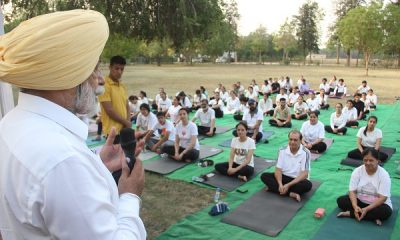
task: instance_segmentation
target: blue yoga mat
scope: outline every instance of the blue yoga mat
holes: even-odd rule
[[[390,239],[393,230],[395,226],[397,216],[400,204],[400,196],[391,197],[393,207],[393,211],[391,217],[387,220],[383,222],[382,226],[377,226],[374,222],[368,221],[363,221],[359,222],[352,218],[337,218],[336,216],[340,211],[340,209],[336,209],[329,215],[327,220],[316,234],[313,239],[316,240],[344,240],[365,239],[363,240],[372,239],[382,240]]]
[[[259,143],[262,143],[274,134],[274,132],[272,131],[263,131],[263,136],[261,140],[260,139]],[[218,145],[222,147],[228,147],[228,149],[231,145],[231,143],[232,139],[228,139],[223,142],[219,144]]]

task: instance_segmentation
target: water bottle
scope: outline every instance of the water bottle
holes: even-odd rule
[[[214,202],[216,205],[219,201],[221,189],[219,188],[217,188],[214,196]]]

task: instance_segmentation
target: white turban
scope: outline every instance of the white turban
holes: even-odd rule
[[[43,90],[60,90],[69,89],[75,87],[86,80],[92,73],[98,61],[108,37],[109,33],[108,24],[104,16],[98,12],[90,10],[74,10],[70,11],[57,12],[36,17],[23,22],[12,31],[0,37],[0,80],[10,83],[21,88]]]

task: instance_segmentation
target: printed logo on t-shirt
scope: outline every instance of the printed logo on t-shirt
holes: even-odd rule
[[[371,182],[361,187],[360,191],[358,191],[358,198],[363,202],[368,203],[372,203],[378,198],[376,189]]]
[[[246,149],[235,149],[235,154],[241,156],[246,156],[248,152],[248,150]]]

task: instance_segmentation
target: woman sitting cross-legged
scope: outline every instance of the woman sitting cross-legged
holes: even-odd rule
[[[378,120],[376,116],[369,116],[367,126],[360,128],[357,134],[357,148],[353,150],[348,153],[348,157],[350,158],[362,160],[362,152],[367,148],[373,148],[379,151],[381,145],[382,137],[382,132],[380,129],[376,128],[376,125]],[[379,152],[379,155],[378,160],[382,161],[383,162],[387,160],[388,156],[387,154],[383,152]]]
[[[336,107],[336,111],[335,112],[331,114],[330,121],[330,125],[326,125],[325,127],[325,131],[327,132],[336,134],[341,135],[346,134],[347,130],[346,125],[347,118],[345,114],[343,114],[342,110],[343,106],[341,103],[337,103],[335,107]]]
[[[254,160],[253,153],[256,148],[254,139],[247,136],[248,127],[246,123],[242,121],[236,125],[236,130],[238,137],[233,138],[231,144],[231,149],[230,153],[229,162],[221,163],[215,165],[215,169],[221,174],[238,178],[246,182],[254,172]]]
[[[198,132],[197,127],[194,122],[188,120],[188,110],[185,108],[181,108],[179,111],[180,123],[176,127],[175,143],[174,146],[163,146],[160,153],[165,153],[169,155],[169,157],[177,161],[193,162],[199,158],[200,147],[198,139]]]
[[[343,211],[336,216],[341,217],[350,217],[354,218],[358,221],[364,220],[375,221],[376,224],[381,225],[383,221],[389,218],[392,213],[392,205],[390,197],[391,181],[389,174],[385,169],[379,166],[379,152],[373,148],[366,148],[362,154],[364,164],[354,170],[351,176],[349,187],[349,194],[339,197],[337,200],[338,207]]]
[[[303,146],[304,146],[312,152],[321,153],[325,152],[327,148],[327,144],[323,141],[325,137],[325,132],[324,125],[318,119],[318,115],[317,113],[313,111],[309,113],[309,121],[304,122],[302,125],[300,132],[301,132],[303,136],[302,141]]]
[[[308,106],[306,102],[304,102],[303,96],[299,96],[297,99],[297,101],[294,105],[294,114],[291,115],[292,120],[293,119],[302,120],[307,119]]]

